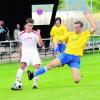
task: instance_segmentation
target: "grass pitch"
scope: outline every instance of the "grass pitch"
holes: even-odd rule
[[[12,84],[14,83],[17,70],[19,65],[17,64],[19,63],[14,63],[0,64],[0,99],[3,100],[100,100],[100,53],[95,53],[97,54],[87,54],[82,57],[81,62],[81,73],[83,76],[83,78],[79,84],[75,84],[72,79],[72,76],[69,68],[67,65],[63,67],[57,68],[49,71],[43,75],[40,76],[39,85],[38,83],[39,88],[36,90],[34,90],[32,89],[33,81],[29,81],[27,78],[26,72],[24,72],[22,79],[23,86],[23,90],[17,91],[13,91],[10,89]],[[43,65],[46,65],[51,59],[47,60],[43,60]],[[30,66],[30,69],[33,70],[32,66]]]

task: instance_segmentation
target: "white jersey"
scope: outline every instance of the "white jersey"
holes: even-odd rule
[[[36,33],[38,32],[34,31],[33,31],[29,33],[28,33],[24,31],[22,31],[21,33],[20,31],[19,40],[22,45],[21,50],[22,48],[22,52],[27,51],[29,51],[27,52],[28,54],[30,50],[31,51],[34,51],[32,52],[37,51],[37,44],[38,38]]]
[[[41,64],[41,62],[37,48],[37,46],[38,36],[36,31],[31,31],[33,32],[28,33],[24,31],[22,31],[21,33],[20,31],[19,40],[22,45],[21,46],[22,55],[21,58],[21,62],[26,62],[27,63],[27,67],[31,62],[33,64],[31,65],[40,64]]]

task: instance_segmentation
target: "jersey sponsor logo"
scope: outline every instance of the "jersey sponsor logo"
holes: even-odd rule
[[[77,41],[79,38],[79,36],[74,36],[76,37],[72,36],[71,37],[72,42],[73,41]]]
[[[27,37],[23,39],[26,41],[32,40],[32,37]]]
[[[39,33],[37,31],[33,30],[32,32],[36,34]]]

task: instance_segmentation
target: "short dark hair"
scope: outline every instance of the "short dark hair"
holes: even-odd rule
[[[59,20],[61,25],[61,19],[62,18],[58,17],[56,18],[55,19],[55,24],[57,20]]]
[[[75,21],[77,22],[74,22],[74,24],[80,24],[80,27],[83,27],[83,22],[79,21]]]
[[[33,23],[34,25],[34,20],[31,18],[27,18],[26,20],[26,24],[29,23]]]

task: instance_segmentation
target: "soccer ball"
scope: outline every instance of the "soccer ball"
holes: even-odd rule
[[[22,86],[23,87],[21,83],[19,82],[17,82],[13,84],[11,88],[13,90],[22,90]]]

